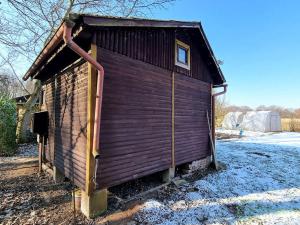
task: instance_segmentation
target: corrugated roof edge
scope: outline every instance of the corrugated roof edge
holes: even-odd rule
[[[167,27],[190,28],[199,28],[200,33],[203,38],[213,60],[217,70],[224,84],[226,81],[222,72],[219,66],[200,22],[196,22],[194,21],[190,22],[186,21],[166,20],[161,20],[138,18],[126,18],[122,17],[102,16],[90,14],[77,14],[73,13],[75,14],[70,14],[70,19],[74,21],[77,24],[82,23],[89,26],[113,26],[136,27]],[[49,49],[53,50],[56,46],[49,46],[54,43],[51,41],[55,38],[62,38],[57,34],[61,27],[64,21],[63,21],[44,47],[35,60],[24,76],[22,80],[27,80],[28,78],[33,76],[41,65],[45,58],[49,57],[53,53]],[[58,45],[58,42],[54,42],[55,45]]]

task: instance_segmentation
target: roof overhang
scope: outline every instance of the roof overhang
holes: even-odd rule
[[[209,53],[209,55],[213,62],[213,66],[216,70],[217,74],[219,77],[218,85],[226,82],[226,81],[214,55],[214,54],[205,34],[200,22],[188,22],[169,20],[155,20],[132,18],[110,17],[97,16],[88,14],[71,14],[70,19],[76,24],[74,28],[75,33],[73,34],[75,41],[85,34],[81,35],[83,28],[90,27],[90,28],[97,27],[141,27],[164,28],[190,28],[199,30],[201,37],[205,44],[205,46]],[[53,36],[49,40],[24,76],[22,80],[26,80],[29,78],[37,78],[40,72],[46,65],[50,64],[54,57],[63,51],[67,51],[63,39],[63,22],[61,24]],[[69,49],[70,54],[73,52]],[[75,55],[73,58],[76,59]]]

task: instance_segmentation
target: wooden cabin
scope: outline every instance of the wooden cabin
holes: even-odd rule
[[[79,14],[70,17],[75,25],[73,29],[73,40],[99,62],[105,70],[101,111],[101,133],[99,137],[93,137],[93,121],[94,115],[97,72],[94,68],[66,45],[60,35],[56,33],[42,51],[24,77],[24,79],[30,78],[41,79],[43,86],[43,99],[40,110],[48,112],[49,123],[41,126],[48,126],[48,132],[44,150],[44,160],[54,168],[54,173],[68,178],[82,190],[82,211],[89,216],[96,215],[102,206],[94,202],[105,200],[103,190],[116,185],[161,171],[169,171],[179,165],[199,160],[206,165],[211,159],[211,152],[207,114],[211,124],[212,112],[212,88],[224,84],[225,80],[202,28],[200,22],[188,22],[116,18]],[[100,138],[100,160],[96,166],[91,152],[93,138]],[[99,185],[96,191],[92,181],[96,178]]]

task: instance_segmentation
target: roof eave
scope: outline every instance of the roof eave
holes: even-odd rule
[[[36,58],[35,60],[22,79],[25,81],[34,75],[38,69],[42,61],[43,62],[48,56],[48,55],[52,53],[53,51],[63,39],[63,23],[61,23],[61,24],[52,37],[47,43],[44,47],[43,49]]]
[[[203,37],[205,43],[207,48],[208,48],[208,49],[213,60],[213,62],[222,80],[222,83],[226,83],[226,80],[218,63],[213,51],[207,38],[205,34],[202,26],[200,22],[198,23],[198,27],[202,37]]]
[[[87,15],[83,15],[83,21],[85,25],[92,26],[114,27],[151,27],[166,28],[170,27],[171,28],[196,28],[200,25],[199,24],[198,22],[186,22],[170,20],[154,20],[140,19],[134,18],[136,19],[125,18],[111,17],[113,18],[107,17],[99,17]]]
[[[80,20],[84,24],[91,27],[95,26],[110,27],[147,27],[170,28],[190,28],[199,29],[201,35],[209,52],[215,66],[218,74],[221,78],[223,83],[227,82],[226,81],[212,50],[212,49],[204,32],[202,26],[200,22],[193,22],[171,21],[173,20],[166,21],[156,20],[134,19],[102,17],[98,17],[89,15],[78,15],[74,14],[72,16],[77,23]],[[63,40],[63,22],[61,24],[53,36],[48,42],[40,53],[37,57],[34,62],[24,76],[23,75],[23,80],[26,80],[30,77],[34,77],[38,71],[42,63],[52,54],[54,50]]]

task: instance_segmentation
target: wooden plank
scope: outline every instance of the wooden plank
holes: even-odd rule
[[[176,149],[175,153],[176,161],[176,165],[178,165],[205,157],[209,154],[208,143],[208,129],[206,117],[206,112],[210,107],[210,95],[207,91],[208,85],[200,81],[178,74],[176,74],[175,79],[175,130],[175,143]]]
[[[151,170],[153,174],[154,173],[162,171],[168,168],[168,167],[163,168],[156,165],[155,165],[149,168],[148,166],[145,171],[141,171],[137,173],[131,173],[125,174],[120,178],[106,180],[102,180],[100,184],[101,189],[102,188],[105,188],[113,186],[124,183],[124,182],[142,177],[148,175],[149,175],[149,170]]]
[[[170,72],[159,69],[149,64],[147,64],[113,53],[101,49],[101,53],[98,59],[102,62],[106,70],[107,78],[104,82],[103,107],[103,111],[101,125],[101,145],[102,153],[100,157],[100,165],[99,180],[100,186],[104,183],[109,186],[116,182],[123,181],[139,175],[141,173],[151,174],[158,169],[169,168],[171,164],[171,99],[171,79]],[[129,36],[132,40],[137,36]],[[131,44],[135,44],[139,41],[135,40]]]
[[[175,74],[176,73],[172,72],[172,157],[171,155],[172,163],[172,168],[175,169]]]
[[[215,169],[219,170],[218,169],[218,163],[216,157],[215,147],[214,144],[212,131],[209,117],[209,113],[207,110],[207,119],[209,131],[209,137],[211,149],[212,150],[213,162]]]
[[[90,195],[94,189],[94,185],[92,181],[94,173],[95,163],[92,152],[93,142],[94,119],[95,103],[96,96],[97,82],[97,72],[95,68],[89,63],[88,66],[88,90],[87,123],[88,121],[87,128],[87,136],[86,157],[86,169],[85,190],[89,196]],[[91,54],[94,59],[97,59],[97,45],[93,44],[91,44]]]

